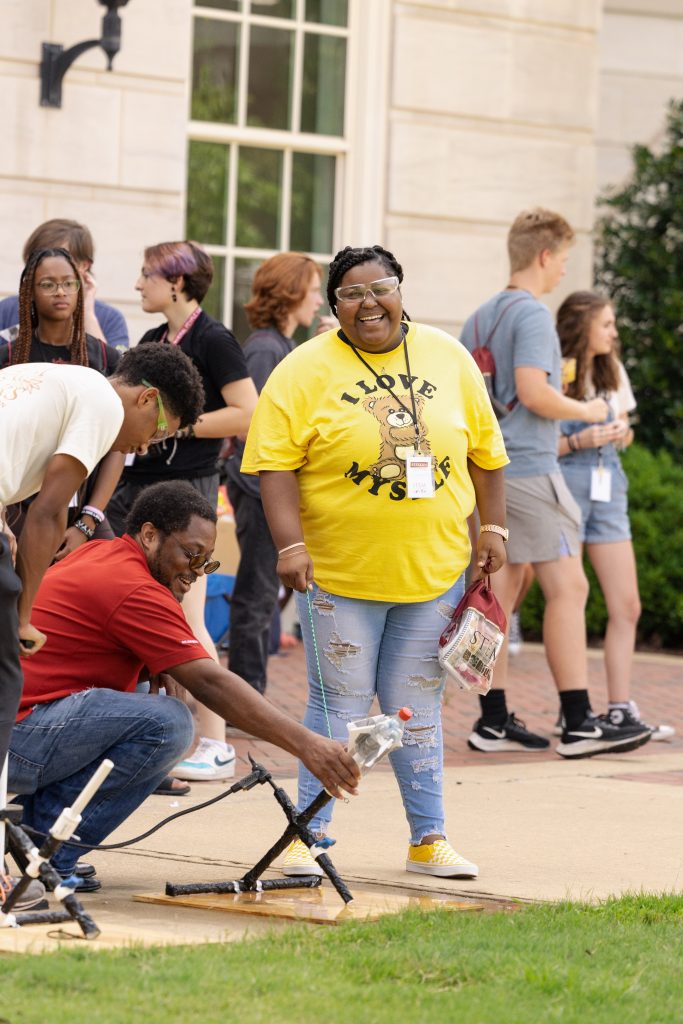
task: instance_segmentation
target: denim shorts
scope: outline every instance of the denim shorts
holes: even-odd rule
[[[631,540],[631,532],[628,514],[628,480],[620,464],[610,464],[606,467],[611,471],[611,500],[607,502],[593,501],[590,497],[592,465],[560,466],[570,492],[581,509],[582,522],[581,529],[581,540],[587,544],[613,543]]]

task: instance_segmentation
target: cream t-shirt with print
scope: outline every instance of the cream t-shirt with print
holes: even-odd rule
[[[67,454],[78,460],[89,474],[110,449],[120,430],[124,416],[123,404],[106,378],[96,370],[75,365],[26,363],[6,367],[0,371],[0,505],[22,501],[40,489],[50,459],[57,454]]]
[[[434,328],[410,322],[407,332],[409,375],[403,345],[382,354],[361,353],[370,371],[334,330],[297,347],[271,374],[262,392],[250,426],[242,462],[242,472],[297,470],[303,533],[313,561],[315,580],[322,588],[336,595],[398,603],[431,600],[448,590],[470,561],[470,545],[466,521],[475,506],[475,494],[467,468],[467,458],[483,469],[499,469],[508,462],[502,437],[481,375],[471,356],[457,340]],[[406,494],[405,455],[415,439],[410,386],[412,381],[422,452],[434,456],[435,497],[410,500]]]

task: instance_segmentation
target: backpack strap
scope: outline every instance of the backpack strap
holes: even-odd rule
[[[488,347],[506,314],[517,304],[526,299],[526,295],[514,296],[512,301],[508,302],[498,316],[493,326],[484,342],[480,345],[479,341],[478,318],[478,312],[475,316],[474,327],[476,346],[488,351]],[[501,414],[503,414],[503,410],[512,411],[518,402],[516,396],[513,400],[505,405],[499,403]],[[493,394],[493,380],[489,386],[491,400],[495,410],[497,401]]]
[[[517,304],[526,299],[526,295],[521,296],[515,296],[513,300],[505,305],[504,309],[500,313],[484,342],[480,345],[479,341],[478,314],[475,314],[474,330],[475,334],[475,342],[478,347],[487,348],[489,345],[506,314]]]

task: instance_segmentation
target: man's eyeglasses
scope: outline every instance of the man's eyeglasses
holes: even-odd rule
[[[159,416],[158,414],[157,428],[149,443],[155,443],[164,440],[168,437],[168,424],[164,407],[159,390],[157,389],[157,397]],[[142,384],[151,388],[156,386],[142,378]]]
[[[66,294],[74,294],[78,292],[81,286],[81,282],[76,277],[58,282],[53,280],[42,280],[37,283],[37,287],[46,295],[50,295],[54,294],[60,289]]]
[[[194,554],[183,546],[174,534],[171,534],[180,548],[188,559],[190,569],[196,572],[202,569],[206,575],[214,572],[220,567],[220,561],[214,560],[210,560],[205,556],[201,554]]]
[[[362,284],[345,286],[337,288],[334,293],[339,302],[360,303],[364,301],[369,291],[377,301],[392,294],[399,288],[399,277],[393,276],[372,282],[366,285]]]

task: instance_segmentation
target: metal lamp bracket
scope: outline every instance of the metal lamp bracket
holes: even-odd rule
[[[101,47],[107,55],[107,70],[112,71],[113,57],[120,51],[121,39],[121,19],[117,9],[127,4],[128,0],[98,0],[109,9],[102,19],[102,38],[81,42],[65,50],[61,44],[42,43],[42,59],[40,67],[41,94],[40,99],[41,106],[56,108],[62,108],[62,84],[65,74],[77,58],[83,53],[95,47]]]

